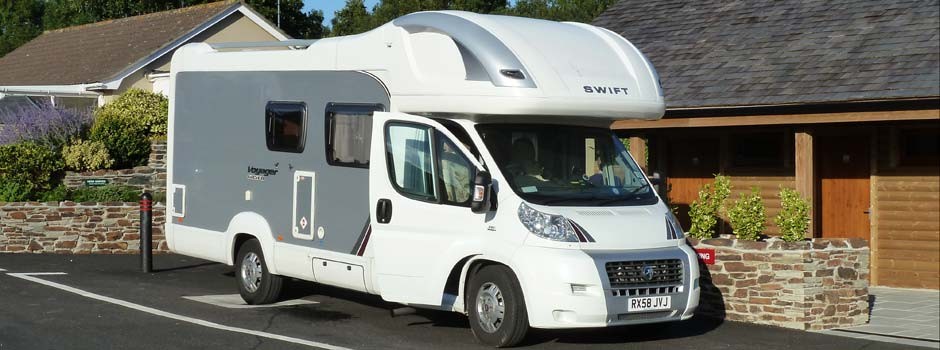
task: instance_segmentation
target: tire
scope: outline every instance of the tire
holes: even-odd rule
[[[270,273],[265,263],[264,256],[259,241],[255,239],[251,239],[243,244],[239,249],[236,258],[236,267],[235,274],[239,292],[244,301],[249,305],[268,304],[276,302],[280,296],[284,283],[284,278]]]
[[[524,339],[529,328],[526,308],[521,288],[513,272],[507,267],[500,265],[489,265],[482,268],[470,278],[467,294],[467,301],[471,330],[478,341],[485,345],[500,347],[511,347],[516,345]],[[502,308],[502,318],[498,317]]]

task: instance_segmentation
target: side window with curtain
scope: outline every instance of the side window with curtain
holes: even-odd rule
[[[381,105],[341,104],[331,104],[327,106],[326,121],[326,141],[326,160],[331,165],[364,168],[368,168],[370,159],[370,153],[372,129],[372,114],[383,109]]]
[[[415,199],[432,202],[437,200],[436,177],[431,150],[432,136],[431,128],[423,125],[403,123],[389,123],[386,128],[386,159],[388,163],[388,171],[394,187],[402,194]]]

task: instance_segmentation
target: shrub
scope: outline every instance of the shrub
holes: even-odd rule
[[[12,202],[27,201],[29,198],[31,189],[25,185],[15,181],[0,180],[0,202]]]
[[[103,144],[114,161],[112,166],[116,168],[129,168],[145,164],[150,153],[150,143],[147,129],[139,120],[112,113],[98,113],[90,132],[89,139]]]
[[[31,194],[49,190],[54,180],[63,168],[62,160],[58,153],[46,146],[33,141],[27,141],[14,144],[0,146],[0,182],[6,183],[11,182],[21,185],[20,190]]]
[[[695,238],[704,239],[713,237],[715,232],[714,229],[718,221],[718,216],[723,207],[725,201],[730,194],[731,188],[730,180],[726,177],[722,175],[716,175],[715,180],[713,184],[705,184],[698,193],[699,197],[690,206],[689,214],[691,221],[691,225],[688,234]]]
[[[60,184],[50,190],[39,193],[36,197],[39,201],[44,202],[60,202],[66,200],[68,195],[68,190],[65,185]]]
[[[166,203],[166,192],[162,191],[158,191],[153,193],[152,194],[152,201],[155,203]]]
[[[81,135],[88,130],[92,120],[90,110],[78,110],[58,108],[46,103],[35,106],[24,106],[13,109],[0,114],[0,125],[4,125],[0,130],[0,145],[12,144],[27,141],[35,142],[54,149],[58,149],[66,144],[70,138]]]
[[[85,187],[72,190],[69,194],[68,199],[77,202],[137,202],[142,191],[131,186],[109,185],[98,187]]]
[[[147,131],[149,137],[161,136],[166,135],[167,131],[168,115],[168,99],[160,94],[149,92],[139,89],[133,88],[125,92],[118,98],[102,107],[97,114],[98,117],[105,115],[110,116],[119,116],[123,118],[130,119],[140,122]]]
[[[734,232],[738,239],[755,241],[759,239],[761,234],[764,230],[766,217],[764,204],[758,188],[754,187],[750,194],[741,194],[740,199],[735,202],[728,211],[729,222]]]
[[[69,145],[64,147],[62,153],[65,165],[68,169],[78,171],[89,171],[108,168],[115,162],[109,155],[108,150],[102,142],[98,141],[90,141],[78,140]]]
[[[794,242],[803,240],[810,224],[810,203],[805,199],[794,189],[781,187],[780,193],[782,209],[775,218],[774,222],[781,232],[783,241]]]

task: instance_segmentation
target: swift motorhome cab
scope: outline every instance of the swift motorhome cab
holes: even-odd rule
[[[312,41],[226,44],[189,44],[176,52],[172,61],[166,234],[171,251],[234,265],[240,293],[250,305],[276,301],[286,276],[379,295],[386,301],[468,314],[474,335],[483,343],[506,347],[520,342],[529,328],[598,327],[683,320],[692,316],[699,299],[697,259],[674,218],[608,125],[616,118],[657,119],[664,113],[664,101],[654,67],[633,45],[615,33],[590,25],[458,12],[424,12],[407,15],[365,34]]]

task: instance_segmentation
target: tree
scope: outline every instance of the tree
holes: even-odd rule
[[[507,9],[504,13],[510,15],[559,21],[569,21],[586,23],[590,23],[608,7],[618,0],[517,0],[515,4],[512,8]]]
[[[373,10],[373,26],[377,27],[404,15],[415,12],[424,11],[441,10],[448,9],[448,5],[446,0],[382,0],[377,4]]]
[[[459,10],[480,13],[491,13],[499,11],[505,11],[508,6],[508,0],[451,0],[449,3],[448,8],[455,10]]]
[[[337,12],[332,22],[333,26],[331,35],[344,35],[355,34],[367,31],[407,14],[420,11],[447,10],[459,10],[480,13],[490,13],[535,18],[559,21],[571,21],[589,23],[609,6],[618,0],[516,0],[514,5],[510,6],[508,0],[381,0],[373,9],[371,15],[367,10],[362,0],[347,0],[345,7]]]
[[[323,13],[319,10],[313,10],[308,13],[303,13],[302,9],[304,4],[302,0],[247,0],[246,2],[254,9],[273,23],[277,24],[278,18],[278,1],[280,1],[280,14],[281,29],[289,35],[295,38],[306,38],[310,39],[321,38],[324,32],[323,23]]]
[[[42,33],[42,16],[44,5],[43,1],[23,0],[0,0],[0,57],[11,51]]]
[[[350,35],[364,32],[373,28],[372,23],[372,16],[367,10],[363,0],[347,0],[345,6],[341,9],[335,12],[334,17],[331,22],[332,26],[330,34],[334,36]]]

